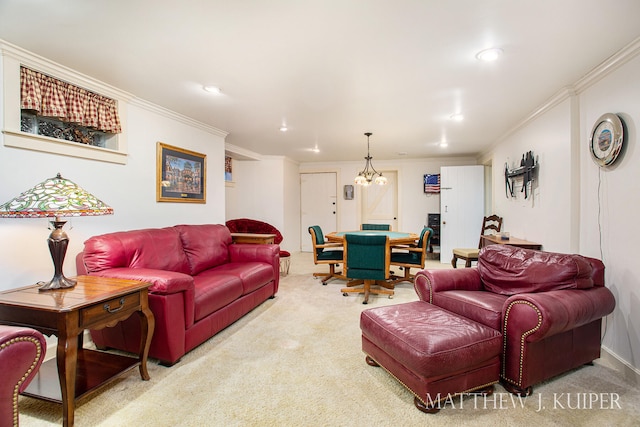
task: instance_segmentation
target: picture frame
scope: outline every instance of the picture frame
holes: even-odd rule
[[[206,203],[206,155],[177,147],[158,142],[157,147],[156,202],[201,203]]]

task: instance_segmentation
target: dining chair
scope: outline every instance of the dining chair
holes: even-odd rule
[[[424,227],[416,244],[412,245],[399,245],[391,247],[390,265],[401,267],[404,271],[404,276],[398,276],[392,273],[390,276],[392,283],[407,282],[413,283],[414,279],[414,275],[410,274],[410,268],[416,268],[420,269],[424,268],[431,237],[434,231],[428,227]]]
[[[479,252],[482,245],[482,236],[490,233],[487,232],[500,233],[503,219],[495,214],[483,218],[483,220],[478,247],[476,248],[453,248],[453,257],[451,263],[453,268],[457,268],[457,262],[459,258],[465,260],[465,267],[467,268],[471,267],[473,261],[477,261]]]
[[[389,224],[361,224],[360,230],[374,230],[387,231],[391,231],[391,225]]]
[[[347,279],[340,272],[336,272],[336,266],[344,263],[344,254],[342,245],[339,243],[330,243],[326,241],[320,225],[309,226],[308,230],[311,236],[313,249],[314,261],[314,265],[325,264],[329,265],[329,273],[313,273],[314,277],[322,277],[322,285],[326,285],[328,281],[334,278],[341,279]]]
[[[364,293],[363,304],[368,304],[369,294],[387,294],[391,299],[394,294],[393,284],[388,282],[390,261],[389,237],[385,235],[362,235],[346,233],[344,249],[345,255],[345,276],[350,280],[341,291],[345,297],[350,293]],[[371,288],[375,285],[381,288]],[[355,286],[364,285],[361,287]]]

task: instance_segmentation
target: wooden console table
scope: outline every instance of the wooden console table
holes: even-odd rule
[[[502,240],[499,235],[483,235],[481,237],[482,247],[494,244],[507,245],[528,249],[541,250],[542,246],[541,244],[513,237],[506,240]]]
[[[43,363],[37,375],[22,395],[62,404],[63,414],[63,426],[73,426],[75,405],[78,399],[87,395],[136,366],[143,380],[150,380],[147,368],[147,358],[155,324],[153,315],[148,305],[148,291],[149,283],[92,276],[78,276],[74,288],[41,292],[36,285],[0,292],[0,323],[30,327],[48,335],[56,335],[58,339],[56,357]],[[138,313],[141,326],[141,337],[139,357],[135,358],[82,348],[84,329],[99,329],[113,325],[127,318],[134,313]]]
[[[231,233],[233,243],[237,243],[242,244],[242,243],[265,244],[273,244],[276,236],[276,234],[270,234],[248,233]]]

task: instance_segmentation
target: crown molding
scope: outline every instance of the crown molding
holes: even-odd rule
[[[190,126],[220,137],[225,138],[229,134],[227,132],[212,126],[208,125],[184,115],[173,111],[161,106],[142,99],[135,97],[128,102],[131,104],[147,110],[170,119],[172,119]]]
[[[12,58],[19,62],[20,64],[56,78],[98,93],[102,95],[122,101],[128,101],[133,98],[133,95],[79,72],[38,55],[0,39],[0,54],[4,57]]]
[[[481,153],[478,157],[480,159],[487,159],[498,145],[513,134],[527,125],[543,114],[552,109],[561,103],[583,92],[601,80],[612,72],[616,70],[640,54],[640,37],[639,37],[615,53],[593,69],[573,84],[562,88],[503,135],[487,150]]]

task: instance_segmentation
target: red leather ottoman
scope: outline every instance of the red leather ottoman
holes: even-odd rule
[[[365,361],[372,366],[381,366],[414,394],[414,403],[418,409],[428,413],[437,412],[446,401],[465,393],[493,394],[493,386],[499,379],[500,362],[499,357],[502,345],[502,336],[500,332],[423,301],[367,309],[361,313],[362,347],[367,356]]]

